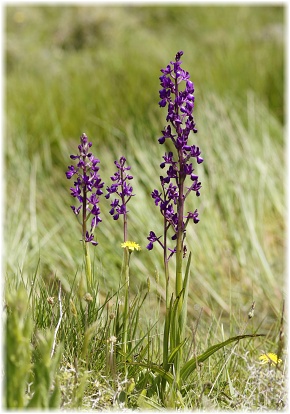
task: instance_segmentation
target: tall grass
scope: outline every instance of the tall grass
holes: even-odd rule
[[[193,198],[191,208],[200,210],[201,222],[187,232],[187,245],[192,254],[189,288],[187,332],[192,341],[190,349],[197,355],[215,343],[240,334],[252,302],[256,302],[255,317],[248,326],[249,334],[258,329],[267,335],[266,343],[260,340],[234,348],[230,360],[212,356],[195,375],[196,389],[188,392],[187,408],[233,407],[229,399],[221,400],[221,395],[230,393],[232,399],[237,391],[236,408],[248,406],[257,367],[253,365],[258,352],[276,351],[280,312],[284,295],[285,251],[285,221],[286,207],[284,189],[285,159],[283,128],[283,7],[25,7],[11,6],[6,8],[6,77],[5,81],[6,127],[4,138],[5,160],[5,214],[4,229],[6,294],[10,295],[22,284],[31,295],[30,299],[34,336],[39,328],[54,331],[59,319],[58,303],[59,279],[62,284],[64,315],[57,341],[65,343],[60,369],[60,386],[63,407],[104,407],[120,403],[120,394],[124,387],[120,376],[119,345],[109,341],[119,329],[117,295],[122,262],[122,227],[111,219],[108,200],[101,200],[102,222],[97,235],[99,243],[92,259],[93,274],[105,307],[84,301],[76,289],[84,268],[78,223],[70,210],[69,183],[64,175],[81,133],[85,132],[93,143],[101,162],[100,174],[108,186],[114,170],[113,161],[124,154],[132,168],[135,197],[130,202],[129,237],[143,247],[130,263],[132,301],[137,294],[133,320],[139,331],[129,333],[130,352],[157,361],[161,358],[160,325],[164,309],[165,289],[162,266],[162,252],[145,250],[149,229],[163,230],[150,194],[157,185],[162,151],[157,141],[164,124],[164,115],[158,107],[159,69],[182,48],[196,88],[196,107],[197,139],[205,160],[199,172],[203,187],[201,199]],[[132,388],[131,405],[144,408],[160,403]],[[51,344],[49,337],[33,344],[42,347],[44,356]],[[141,297],[146,294],[145,314],[137,312]],[[97,317],[103,322],[104,330],[91,328]],[[148,349],[142,349],[141,337],[150,337]],[[106,377],[93,375],[103,369],[102,364],[106,360]],[[259,384],[267,389],[268,374]],[[47,302],[48,297],[55,297],[54,307]],[[87,366],[87,353],[95,355]],[[271,401],[263,400],[267,407],[273,408]],[[138,372],[131,366],[132,378]],[[139,377],[149,375],[144,370]],[[219,382],[213,382],[220,372]],[[148,277],[150,281],[150,293],[147,286]]]

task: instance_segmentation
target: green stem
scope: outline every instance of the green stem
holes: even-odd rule
[[[177,298],[180,294],[182,290],[183,286],[182,270],[183,252],[183,242],[182,233],[179,238],[179,235],[177,239],[176,258],[176,296]],[[178,305],[178,314],[180,314],[182,309],[182,299],[180,299]]]
[[[169,272],[167,254],[167,229],[168,231],[167,222],[165,218],[164,219],[164,242],[163,255],[164,267],[165,277],[166,289],[165,293],[166,303],[166,310],[169,306],[169,301],[170,303],[169,296]]]
[[[169,290],[168,285],[169,287],[169,275],[168,262],[166,258],[165,256],[164,265],[165,269],[166,287],[166,306],[165,321],[164,326],[163,347],[163,367],[166,372],[168,368],[169,341],[169,337],[170,319],[169,315],[170,313],[170,307]]]
[[[87,290],[90,292],[92,288],[92,278],[91,261],[89,251],[89,243],[83,242],[84,243],[85,257],[85,266],[86,274],[87,286]]]
[[[179,166],[180,164],[179,181],[178,185],[179,187],[179,196],[177,209],[178,219],[177,241],[176,248],[176,275],[175,298],[180,297],[177,305],[177,309],[176,322],[182,320],[183,302],[183,295],[181,294],[183,287],[183,274],[182,270],[183,260],[183,239],[184,230],[183,226],[184,204],[184,186],[185,176],[182,170],[183,160],[182,150],[179,153]],[[179,345],[183,339],[182,334],[184,332],[184,328],[177,323],[174,329],[174,342],[175,346]],[[176,381],[178,385],[180,378],[180,368],[182,357],[182,348],[176,353],[175,361],[175,365]]]
[[[122,351],[124,355],[125,372],[125,376],[127,376],[127,369],[126,365],[127,353],[127,345],[128,329],[128,325],[129,303],[129,263],[130,255],[128,247],[127,246],[124,250],[123,262],[122,275],[122,282],[124,283],[125,293],[124,298],[123,321],[122,347]]]
[[[164,235],[163,258],[164,265],[165,283],[165,297],[166,307],[164,327],[163,344],[163,368],[166,372],[168,370],[168,366],[169,344],[170,320],[170,310],[169,287],[169,272],[167,254],[167,232],[168,228],[166,219],[164,217],[164,232],[163,237]],[[161,382],[161,400],[164,401],[165,396],[166,380],[163,378]]]
[[[129,268],[130,252],[127,246],[124,250],[122,269],[122,284],[124,284],[125,292],[124,298],[123,321],[122,347],[124,358],[125,377],[127,378],[127,368],[126,364],[127,354],[127,349],[128,327],[129,301]],[[123,217],[123,232],[124,242],[128,241],[127,240],[127,214],[125,213]],[[121,182],[124,182],[123,171],[121,169]],[[123,206],[125,203],[125,198],[123,194],[121,197]]]
[[[87,207],[86,209],[87,201],[87,191],[86,186],[84,186],[83,191],[83,207],[82,214],[83,212],[82,223],[82,236],[84,248],[85,260],[85,269],[87,286],[87,290],[91,292],[92,284],[92,280],[91,261],[89,251],[89,243],[85,242],[87,227],[86,229],[87,217]]]
[[[177,234],[176,257],[176,287],[175,292],[177,298],[182,291],[183,285],[182,264],[183,266],[183,226],[184,204],[184,196],[183,198],[185,176],[183,176],[182,171],[180,171],[179,184],[179,197],[177,210],[178,218],[178,230]],[[179,300],[178,307],[178,315],[180,315],[182,310],[182,300]],[[180,160],[180,165],[182,164]]]
[[[127,351],[127,339],[128,317],[128,305],[129,283],[129,262],[130,254],[127,246],[124,250],[123,258],[122,271],[122,283],[125,288],[124,306],[123,319],[123,336],[122,340],[123,344],[123,351],[125,355]],[[125,213],[123,217],[123,230],[124,242],[128,241],[127,240],[127,214]],[[125,200],[122,197],[122,203],[124,204]],[[121,171],[121,180],[123,177]]]

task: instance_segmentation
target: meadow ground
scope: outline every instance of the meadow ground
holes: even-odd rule
[[[281,318],[285,293],[285,223],[286,211],[285,188],[284,91],[284,7],[264,6],[193,6],[116,7],[7,6],[5,10],[5,114],[4,151],[5,169],[4,259],[7,380],[4,404],[10,408],[43,407],[118,409],[123,408],[246,409],[283,409],[286,404],[285,376],[286,366],[286,350],[282,343],[285,318]],[[199,355],[211,346],[235,335],[262,333],[266,336],[234,343],[209,357],[191,376],[186,391],[179,400],[167,398],[166,402],[145,387],[154,382],[147,369],[134,366],[125,369],[112,339],[119,328],[118,301],[121,297],[120,278],[123,256],[121,245],[123,238],[121,222],[111,219],[108,200],[100,198],[102,220],[96,233],[99,245],[93,250],[93,277],[95,288],[92,301],[83,299],[82,278],[84,274],[80,227],[70,208],[73,203],[65,173],[84,131],[92,142],[95,155],[101,160],[100,173],[107,186],[115,170],[114,161],[124,155],[132,168],[134,196],[130,201],[128,219],[129,238],[140,244],[142,251],[133,253],[130,264],[130,288],[131,316],[130,323],[130,359],[161,363],[165,289],[162,251],[156,247],[151,251],[145,250],[150,229],[162,235],[162,221],[150,193],[159,186],[160,164],[164,150],[157,142],[165,125],[166,110],[158,107],[160,69],[168,64],[179,50],[184,50],[183,67],[190,72],[195,88],[194,116],[198,131],[194,143],[200,147],[204,161],[197,169],[202,185],[201,196],[188,198],[188,211],[199,210],[200,222],[188,228],[186,238],[187,249],[192,253],[188,294],[187,333],[186,356]],[[258,356],[266,352],[278,353],[283,362],[261,365]],[[169,263],[173,288],[175,263]],[[254,302],[255,317],[247,317]],[[50,359],[51,349],[56,351],[54,358]]]

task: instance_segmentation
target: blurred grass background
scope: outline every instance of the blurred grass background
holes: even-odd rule
[[[254,299],[259,321],[265,329],[271,329],[281,308],[285,282],[285,193],[284,90],[284,6],[278,6],[108,6],[6,6],[5,67],[5,93],[6,125],[4,134],[6,203],[4,230],[5,254],[5,274],[9,287],[14,279],[31,280],[39,263],[38,273],[48,280],[56,275],[68,289],[76,273],[81,271],[82,259],[79,226],[69,207],[72,201],[65,172],[70,162],[69,155],[75,153],[81,133],[85,132],[92,141],[95,154],[101,161],[101,174],[107,185],[114,170],[113,160],[122,155],[126,156],[134,177],[133,187],[136,194],[129,204],[129,237],[142,246],[142,251],[132,259],[131,285],[134,290],[143,290],[148,276],[151,280],[151,288],[163,295],[162,252],[156,248],[151,252],[146,251],[147,237],[150,230],[162,234],[162,223],[150,194],[159,184],[159,166],[164,149],[156,142],[165,124],[166,111],[158,107],[160,69],[168,64],[179,50],[184,50],[183,67],[190,72],[196,91],[195,120],[199,131],[194,142],[201,147],[204,163],[197,168],[203,186],[200,199],[193,197],[188,202],[188,210],[199,208],[201,223],[188,229],[187,245],[193,254],[189,303],[190,319],[196,317],[201,307],[205,310],[204,318],[222,317],[226,324],[248,311]],[[100,202],[103,220],[97,234],[99,245],[95,250],[94,265],[104,295],[118,286],[122,256],[120,245],[122,238],[121,224],[112,220],[106,200]]]

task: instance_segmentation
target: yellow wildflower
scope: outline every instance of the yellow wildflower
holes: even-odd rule
[[[140,251],[141,249],[140,245],[132,241],[127,241],[123,243],[122,242],[121,247],[124,248],[129,247],[127,248],[131,251],[135,251],[134,250]]]
[[[261,362],[261,364],[264,364],[269,363],[271,365],[276,365],[282,362],[282,360],[277,358],[279,357],[274,353],[265,353],[267,354],[262,354],[259,358],[259,359]]]

